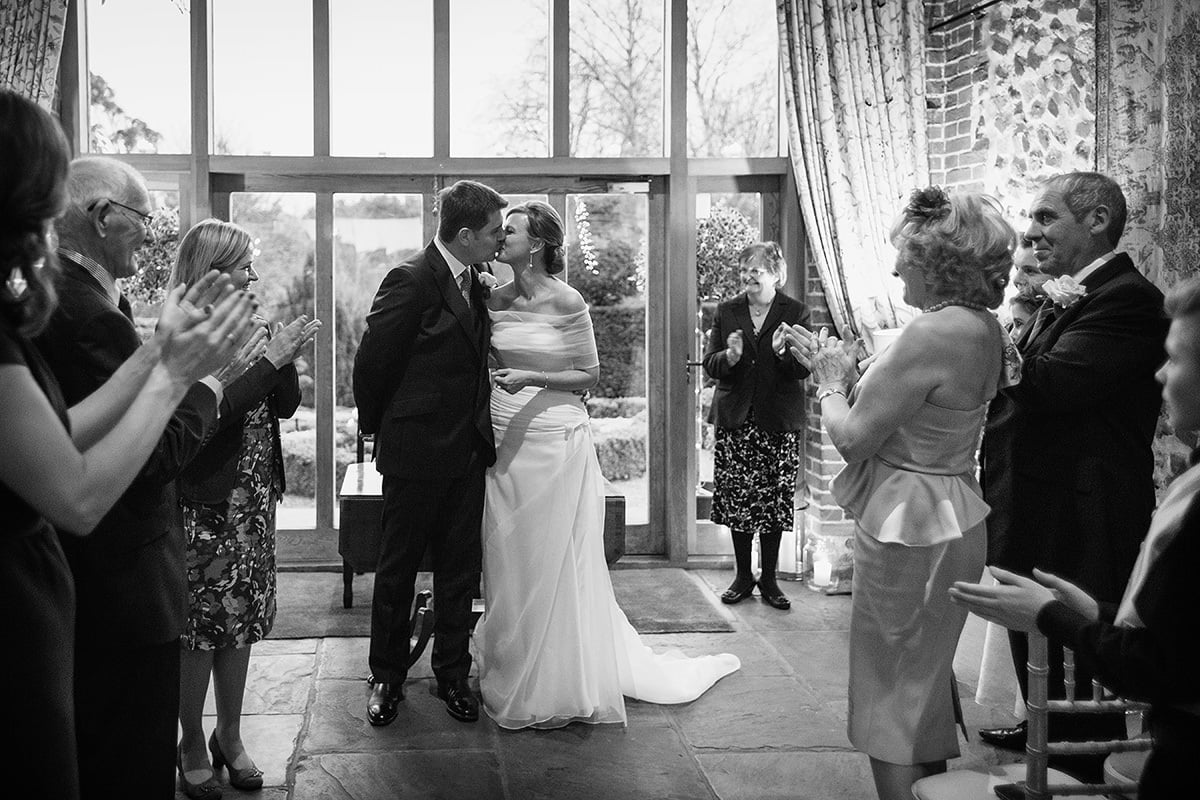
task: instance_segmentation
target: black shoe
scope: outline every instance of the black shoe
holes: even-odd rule
[[[374,726],[385,726],[394,721],[398,714],[398,707],[404,696],[402,683],[376,682],[373,686],[367,708],[367,717],[370,724]]]
[[[750,597],[757,583],[752,579],[747,579],[735,578],[733,584],[722,594],[720,598],[723,603],[732,605],[740,602]]]
[[[1026,793],[1020,784],[1013,783],[1007,784],[999,784],[993,787],[993,791],[1000,800],[1026,800]]]
[[[770,582],[765,582],[760,579],[758,585],[759,591],[763,601],[774,608],[781,610],[786,610],[790,608],[790,601],[775,582],[773,578]]]
[[[437,696],[445,702],[448,713],[456,719],[466,722],[476,722],[479,717],[479,702],[470,689],[465,678],[446,682],[438,681]]]
[[[1027,722],[1022,721],[1011,727],[984,729],[979,729],[979,737],[987,744],[1004,749],[1019,752],[1025,752],[1027,737]]]

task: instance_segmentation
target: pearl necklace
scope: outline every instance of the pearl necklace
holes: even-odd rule
[[[950,306],[961,306],[979,311],[984,311],[988,310],[984,304],[975,302],[958,299],[950,299],[922,309],[923,313],[934,313]]]

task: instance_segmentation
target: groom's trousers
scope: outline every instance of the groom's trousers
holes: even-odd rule
[[[369,664],[376,682],[400,683],[406,679],[410,648],[410,623],[416,576],[427,546],[431,552],[434,569],[434,635],[431,659],[434,674],[441,682],[467,678],[471,664],[469,649],[472,600],[479,595],[482,558],[480,534],[484,495],[484,461],[474,454],[465,474],[456,478],[425,481],[384,475],[381,548],[374,586]]]

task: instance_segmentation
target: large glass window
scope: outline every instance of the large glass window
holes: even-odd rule
[[[429,156],[433,154],[433,67],[432,4],[427,0],[339,0],[330,4],[331,30],[330,145],[333,156]]]
[[[90,100],[88,148],[92,153],[187,153],[190,149],[189,17],[185,5],[157,0],[123,0],[119,3],[88,0],[86,10]]]
[[[261,305],[257,312],[272,324],[289,322],[302,314],[314,318],[315,262],[315,197],[305,193],[234,193],[230,199],[231,221],[247,229],[255,239],[256,254],[254,264],[260,280],[251,287]],[[313,348],[311,341],[302,351],[295,364],[299,373],[302,396],[301,406],[291,419],[280,421],[287,493],[277,512],[279,529],[306,529],[315,527],[316,467],[316,421]]]
[[[663,30],[664,10],[662,0],[591,0],[571,3],[570,20],[570,154],[581,157],[663,156]]]
[[[335,365],[335,487],[340,487],[347,465],[356,461],[357,416],[353,394],[353,370],[354,358],[365,327],[365,320],[379,286],[387,272],[424,247],[422,224],[422,196],[418,194],[347,194],[334,195]]]
[[[450,151],[453,156],[547,157],[549,153],[549,25],[548,0],[511,0],[502,4],[489,0],[455,0],[450,4],[451,20],[451,124]]]
[[[755,157],[779,155],[778,112],[778,36],[774,0],[688,0],[688,152],[693,157]]]
[[[313,38],[311,4],[292,0],[212,0],[213,152],[219,154],[312,155],[314,136],[313,109]]]
[[[587,405],[603,475],[626,500],[626,524],[648,523],[648,429],[646,351],[648,204],[646,195],[604,194],[583,194],[567,196],[567,278],[589,304],[600,362],[600,382],[589,393]]]

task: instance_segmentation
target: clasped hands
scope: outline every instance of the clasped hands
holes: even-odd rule
[[[515,394],[525,387],[536,385],[535,380],[541,378],[544,373],[508,368],[498,368],[490,370],[491,378],[494,385],[510,394]]]

